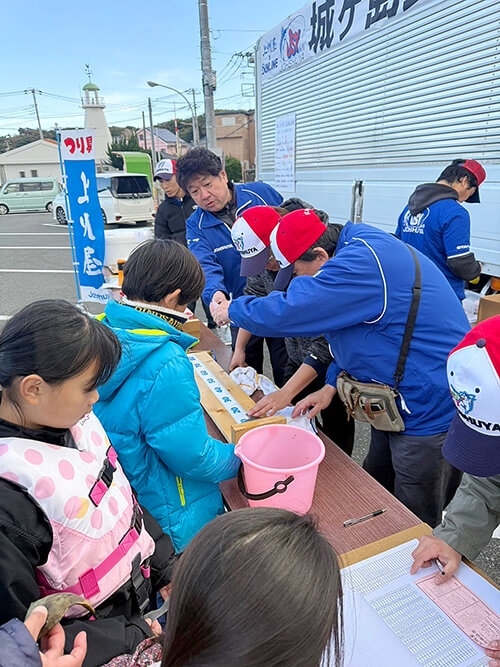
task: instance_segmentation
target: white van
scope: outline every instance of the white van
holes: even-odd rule
[[[133,224],[148,224],[154,220],[155,210],[154,202],[147,177],[141,174],[122,172],[112,172],[104,174],[97,174],[96,178],[97,182],[98,195],[105,224],[116,224],[120,223]],[[64,191],[53,201],[53,217],[60,224],[67,224],[67,216]]]

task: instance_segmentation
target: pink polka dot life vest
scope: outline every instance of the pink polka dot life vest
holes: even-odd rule
[[[143,576],[149,576],[147,560],[155,550],[154,542],[143,524],[142,513],[110,442],[96,416],[91,413],[80,420],[71,430],[77,449],[49,444],[22,438],[0,438],[0,476],[24,486],[41,507],[50,521],[53,532],[53,542],[47,563],[37,569],[36,574],[42,596],[57,592],[72,592],[87,598],[94,607],[107,599],[131,577],[133,563],[141,565]],[[86,613],[81,607],[73,607],[66,615],[77,616]]]

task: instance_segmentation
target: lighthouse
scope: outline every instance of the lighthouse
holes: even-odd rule
[[[82,107],[85,111],[85,122],[84,127],[90,129],[94,129],[94,143],[96,170],[100,172],[107,170],[106,164],[109,160],[107,153],[107,148],[112,144],[112,138],[104,113],[105,104],[103,99],[99,94],[99,87],[91,81],[89,76],[89,82],[83,86]]]

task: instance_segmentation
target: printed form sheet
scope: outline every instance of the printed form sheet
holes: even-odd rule
[[[411,554],[418,544],[417,539],[343,569],[342,574],[345,597],[345,665],[349,667],[376,667],[380,664],[386,667],[412,667],[420,665],[427,667],[487,667],[488,659],[479,644],[492,637],[500,638],[500,592],[472,569],[462,563],[455,578],[448,584],[437,587],[431,579],[438,571],[435,566],[421,570],[414,575],[408,574],[413,561]]]

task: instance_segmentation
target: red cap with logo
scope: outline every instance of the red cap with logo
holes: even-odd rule
[[[246,210],[235,221],[231,229],[231,235],[233,243],[242,257],[240,275],[245,276],[257,275],[263,271],[267,263],[269,256],[270,234],[280,221],[280,214],[269,206],[257,206]]]
[[[300,209],[291,212],[284,216],[271,234],[271,249],[281,268],[274,283],[275,289],[285,289],[290,281],[293,273],[293,263],[307,250],[313,245],[326,230],[326,226],[312,209]]]
[[[453,419],[443,446],[443,456],[455,467],[474,476],[488,477],[500,474],[500,316],[495,316],[482,322],[471,330],[450,354],[447,364],[447,373],[450,390],[457,412]]]
[[[159,161],[156,167],[155,172],[154,180],[170,180],[176,172],[176,164],[175,160],[167,158]]]

